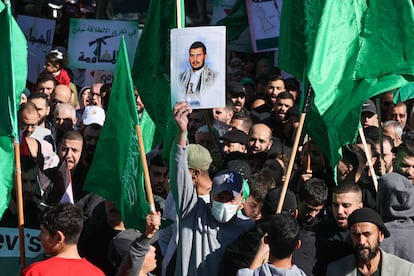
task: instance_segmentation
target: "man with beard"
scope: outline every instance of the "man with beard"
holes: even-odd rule
[[[256,124],[254,124],[250,129],[248,136],[248,153],[252,154],[256,154],[260,152],[268,152],[270,149],[272,145],[272,135],[271,130],[267,125],[260,123]]]
[[[404,176],[409,179],[412,184],[414,185],[414,142],[410,141],[406,141],[398,147],[395,159],[394,160],[393,165],[394,171]]]
[[[319,224],[320,226],[313,228],[317,235],[317,258],[318,260],[313,271],[315,275],[324,275],[328,264],[351,253],[352,251],[352,245],[351,238],[349,233],[348,218],[354,211],[363,207],[362,198],[362,193],[361,189],[358,185],[351,183],[345,183],[333,188],[332,194],[332,216],[330,219]]]
[[[354,251],[353,254],[340,259],[332,263],[328,266],[327,275],[380,275],[384,276],[389,275],[413,275],[414,271],[414,264],[393,255],[385,252],[379,248],[382,241],[386,238],[390,236],[389,232],[381,218],[375,211],[369,208],[363,208],[353,212],[348,219]]]
[[[237,115],[244,114],[249,115],[249,113],[245,107],[246,99],[246,91],[244,87],[241,83],[237,82],[233,82],[229,83],[226,89],[226,94],[229,95],[234,106],[233,110],[235,115]]]
[[[207,52],[206,47],[201,41],[197,41],[192,43],[189,50],[189,62],[191,67],[184,72],[179,75],[179,79],[185,93],[185,98],[188,103],[193,107],[203,107],[205,104],[204,100],[209,100],[211,103],[211,93],[207,93],[214,85],[215,81],[219,73],[209,68],[205,62],[207,58]]]
[[[52,125],[53,124],[49,121],[47,119],[49,115],[50,111],[50,106],[48,98],[48,95],[44,93],[37,93],[33,94],[30,94],[28,98],[28,102],[30,102],[34,104],[35,105],[40,117],[39,123],[38,124],[39,126],[51,129]]]

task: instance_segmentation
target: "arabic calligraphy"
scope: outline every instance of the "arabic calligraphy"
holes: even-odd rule
[[[52,44],[52,30],[47,30],[45,35],[41,33],[40,36],[38,33],[40,32],[37,30],[33,31],[33,30],[32,26],[29,30],[29,34],[28,41],[30,41],[32,43],[37,43],[41,44],[50,45]],[[37,36],[35,34],[36,32]]]

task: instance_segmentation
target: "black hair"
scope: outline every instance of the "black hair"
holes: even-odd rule
[[[60,204],[48,209],[45,209],[40,215],[39,223],[43,227],[53,236],[59,231],[63,233],[65,237],[65,243],[70,244],[77,244],[80,235],[83,227],[83,219],[84,221],[82,210],[78,207],[72,204],[68,203]]]
[[[325,181],[317,178],[310,178],[310,179],[306,181],[299,184],[299,199],[309,205],[314,206],[319,206],[325,204],[327,200],[328,196],[328,189],[326,184]]]
[[[47,108],[49,106],[50,106],[49,96],[47,94],[39,92],[35,93],[31,93],[28,97],[28,101],[30,101],[34,99],[41,99],[45,100]]]
[[[292,99],[290,100],[294,101],[293,95],[290,92],[286,91],[283,91],[279,93],[276,98],[276,101],[280,99]]]
[[[288,257],[293,253],[296,248],[297,244],[299,240],[299,226],[295,218],[290,214],[283,213],[272,216],[271,223],[269,228],[268,237],[268,241],[270,249],[270,255],[278,259],[284,259]]]
[[[191,49],[203,48],[202,49],[204,54],[208,53],[206,51],[206,47],[202,42],[198,41],[195,41],[197,42],[192,43],[189,50],[191,51]]]
[[[272,177],[271,177],[266,174],[262,173],[258,172],[260,173],[257,173],[252,176],[250,181],[248,181],[250,189],[250,194],[249,194],[255,201],[259,203],[263,203],[267,194],[271,189],[275,188],[275,183]]]

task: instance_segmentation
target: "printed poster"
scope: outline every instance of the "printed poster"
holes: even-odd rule
[[[226,58],[226,28],[223,26],[215,26],[213,27],[199,27],[176,29],[171,29],[171,79],[172,105],[179,101],[184,100],[188,102],[194,109],[225,107],[225,84],[226,68],[225,64]]]

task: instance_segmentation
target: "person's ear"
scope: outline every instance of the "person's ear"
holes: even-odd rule
[[[347,174],[348,174],[353,171],[354,167],[353,169],[353,165],[349,164],[347,166]]]
[[[383,232],[381,231],[379,231],[379,237],[378,238],[381,243],[383,241],[385,237]]]
[[[273,140],[270,140],[269,144],[267,149],[270,150],[272,146],[273,142]]]
[[[292,212],[293,217],[296,219],[297,219],[298,215],[299,212],[297,208]]]
[[[267,233],[264,237],[264,242],[265,244],[269,244],[269,241]]]
[[[58,230],[55,235],[54,237],[55,241],[55,247],[58,248],[62,248],[65,244],[65,239],[66,241],[64,233],[62,231]]]
[[[301,240],[298,240],[296,246],[296,250],[300,248],[302,243],[301,244]]]

